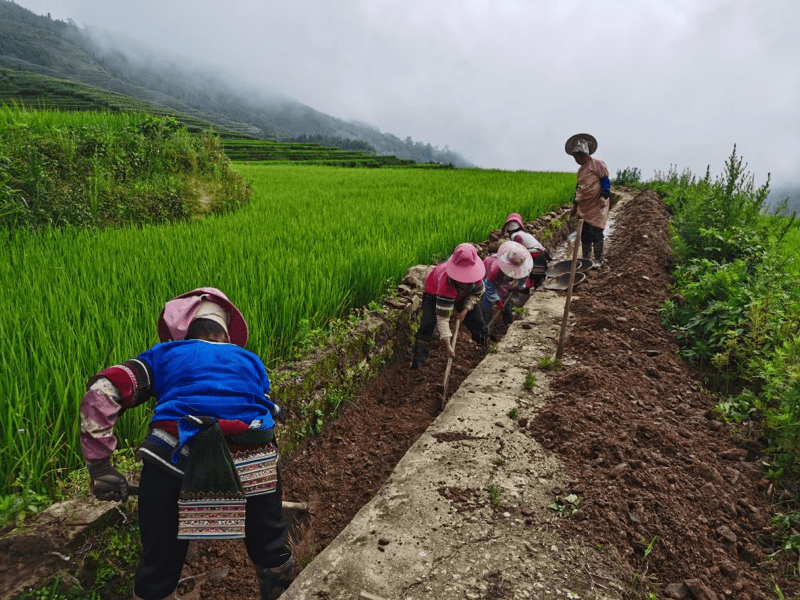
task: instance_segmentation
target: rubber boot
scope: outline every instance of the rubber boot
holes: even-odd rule
[[[285,590],[289,587],[294,578],[294,559],[290,557],[283,565],[273,568],[264,568],[256,567],[256,571],[259,583],[261,600],[275,600],[280,597]]]
[[[411,368],[415,370],[421,368],[425,363],[428,357],[430,351],[428,343],[417,339],[413,347],[412,356],[412,363]]]
[[[603,264],[603,241],[593,242],[594,256],[594,260],[598,267]]]
[[[585,244],[587,243],[582,243],[582,257],[588,259],[590,259],[592,254],[592,245],[591,243]]]

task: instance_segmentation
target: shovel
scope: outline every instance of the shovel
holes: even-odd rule
[[[443,383],[439,388],[439,404],[438,408],[440,412],[443,411],[446,400],[447,390],[449,378],[453,360],[453,357],[448,357]],[[455,329],[451,339],[451,346],[454,352],[457,340],[461,320],[456,320]]]
[[[502,310],[498,310],[493,316],[487,326],[490,336],[491,334],[494,326],[499,319],[502,318]]]

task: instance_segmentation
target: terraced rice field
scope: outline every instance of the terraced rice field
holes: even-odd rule
[[[444,260],[460,241],[481,241],[513,211],[531,219],[569,201],[575,186],[574,174],[552,173],[419,169],[357,169],[236,163],[236,167],[256,190],[251,204],[235,213],[172,225],[101,231],[51,231],[38,235],[5,231],[0,249],[0,283],[16,292],[9,298],[8,318],[0,320],[0,367],[5,375],[0,383],[2,442],[0,446],[0,496],[21,485],[44,490],[66,471],[81,466],[76,417],[87,379],[102,368],[133,357],[157,341],[156,320],[164,302],[179,293],[204,285],[219,287],[242,309],[252,329],[248,347],[273,367],[289,359],[308,331],[381,297],[389,284],[396,284],[410,265]],[[122,446],[139,439],[145,426],[143,410],[124,415],[117,432]]]

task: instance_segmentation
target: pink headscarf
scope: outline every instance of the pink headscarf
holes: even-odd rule
[[[202,287],[180,295],[167,302],[159,317],[158,328],[159,337],[162,342],[184,339],[193,320],[199,316],[206,316],[197,314],[202,305],[206,311],[207,302],[211,302],[219,306],[227,312],[228,320],[226,326],[231,342],[241,347],[245,347],[249,334],[247,325],[239,309],[217,288],[209,287]],[[215,315],[214,321],[219,322],[219,315]]]

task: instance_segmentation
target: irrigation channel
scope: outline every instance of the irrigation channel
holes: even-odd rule
[[[410,343],[355,400],[345,403],[338,418],[291,455],[284,466],[284,499],[308,504],[311,516],[300,529],[295,550],[299,573],[285,599],[562,598],[659,598],[768,598],[777,583],[787,595],[797,586],[782,577],[782,564],[765,569],[763,544],[771,489],[754,449],[735,447],[726,425],[714,418],[714,399],[703,391],[700,377],[676,357],[677,347],[661,325],[658,311],[670,284],[669,212],[655,193],[614,190],[619,199],[614,209],[614,228],[606,240],[606,262],[574,290],[562,370],[547,370],[543,358],[554,357],[566,294],[538,289],[492,351],[484,357],[466,333],[461,336],[451,377],[451,397],[442,413],[433,411],[446,357],[440,348],[418,372],[410,370]],[[178,590],[181,599],[257,598],[257,581],[241,541],[193,543],[183,573],[189,580]],[[200,577],[225,570],[225,577]],[[568,247],[554,253],[566,257]]]

